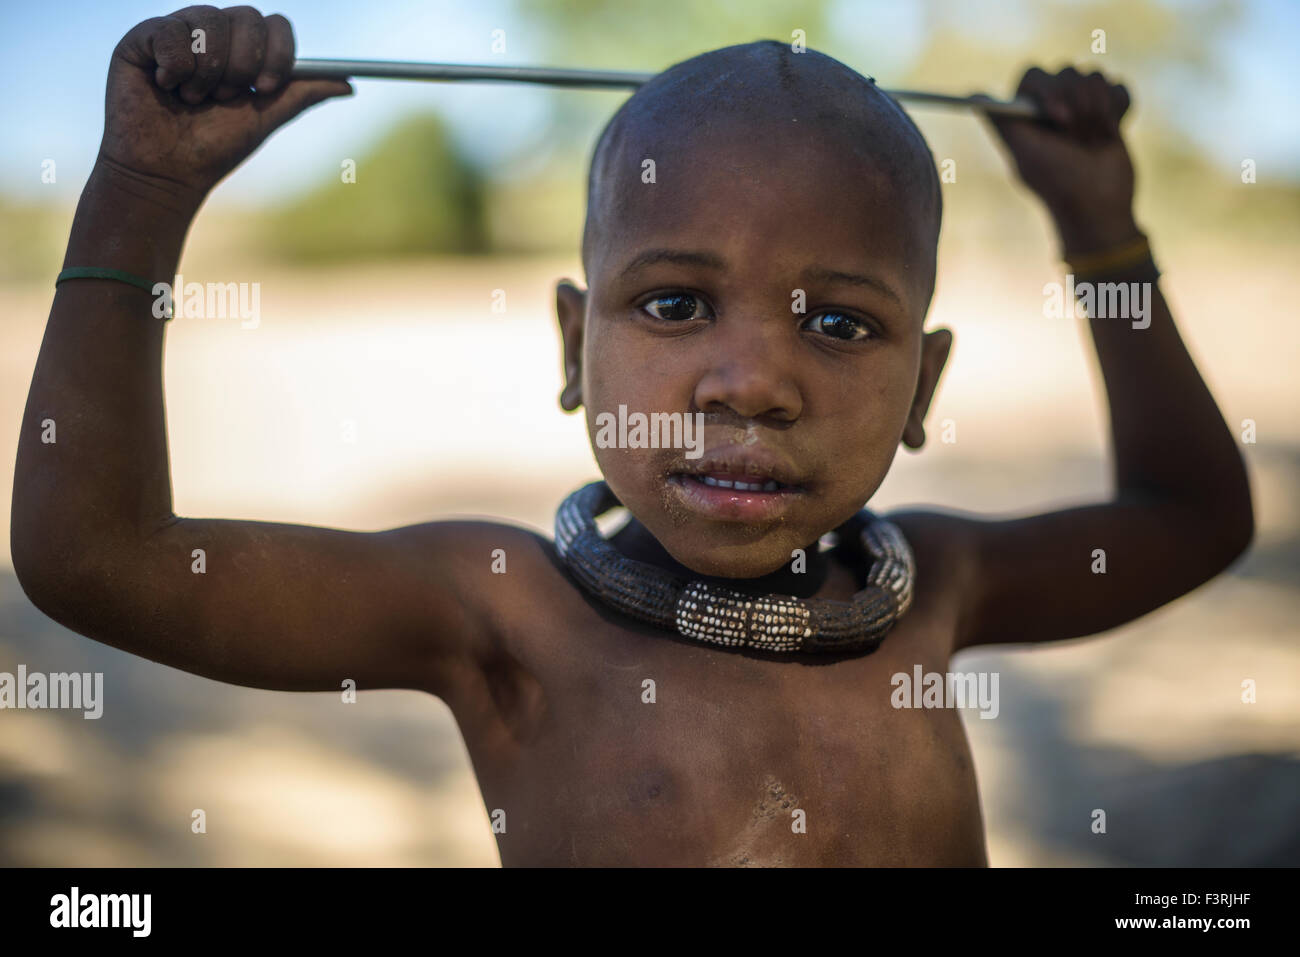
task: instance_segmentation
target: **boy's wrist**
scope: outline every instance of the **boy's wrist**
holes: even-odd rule
[[[1131,243],[1142,238],[1143,234],[1130,211],[1126,213],[1105,217],[1052,214],[1061,244],[1062,258],[1091,255]]]
[[[83,190],[69,240],[63,267],[96,267],[122,270],[151,280],[172,282],[186,234],[205,196],[182,185],[138,174],[105,157],[99,156]]]
[[[126,204],[138,206],[158,217],[183,219],[187,224],[194,219],[207,194],[178,182],[139,173],[101,154],[97,157],[83,192],[94,192]]]

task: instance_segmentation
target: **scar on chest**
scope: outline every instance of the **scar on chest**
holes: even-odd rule
[[[763,781],[749,820],[731,844],[731,849],[710,861],[711,866],[776,866],[784,864],[784,856],[780,853],[761,853],[754,847],[760,840],[783,834],[780,828],[790,826],[792,811],[798,806],[798,799],[775,776],[768,774]]]

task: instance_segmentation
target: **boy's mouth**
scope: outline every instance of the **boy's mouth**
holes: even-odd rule
[[[707,456],[699,462],[678,466],[667,475],[667,484],[671,493],[688,509],[714,519],[737,521],[760,521],[778,518],[808,493],[798,480],[794,470],[774,456],[750,448],[733,454]]]
[[[750,482],[707,474],[698,475],[682,474],[683,480],[697,481],[707,486],[734,489],[738,491],[760,492],[775,492],[791,488],[774,480],[768,480],[760,482]]]

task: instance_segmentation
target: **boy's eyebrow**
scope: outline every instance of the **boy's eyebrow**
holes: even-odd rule
[[[873,288],[890,298],[901,307],[905,305],[899,293],[887,282],[879,277],[833,270],[822,267],[809,267],[802,275],[804,280],[826,283],[839,283]]]
[[[689,266],[698,266],[721,271],[727,267],[724,259],[716,254],[702,251],[689,251],[664,248],[652,248],[637,255],[623,270],[621,276],[625,278],[640,270],[662,263]]]

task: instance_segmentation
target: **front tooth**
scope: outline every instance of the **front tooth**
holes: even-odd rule
[[[718,487],[743,491],[751,491],[774,492],[779,490],[780,486],[776,481],[770,480],[763,482],[747,482],[739,480],[730,480],[717,478],[707,475],[698,475],[698,479],[705,484],[714,487]]]

